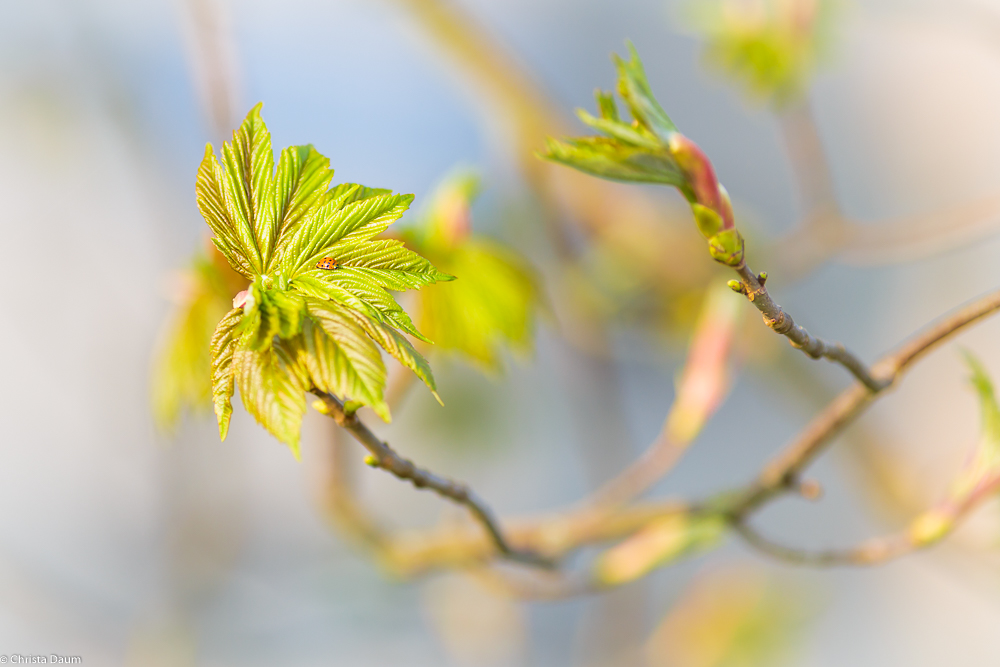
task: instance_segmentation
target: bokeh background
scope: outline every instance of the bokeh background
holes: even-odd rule
[[[1000,652],[1000,512],[985,506],[948,545],[875,570],[806,570],[767,560],[735,541],[604,596],[553,602],[515,603],[458,574],[395,582],[330,528],[320,509],[321,469],[332,428],[316,413],[306,419],[301,464],[237,407],[229,439],[220,444],[211,415],[191,415],[169,436],[155,429],[149,405],[151,357],[171,307],[176,272],[205,241],[192,186],[202,150],[260,100],[276,146],[310,142],[331,158],[338,179],[416,193],[416,208],[456,164],[478,167],[487,188],[474,209],[475,228],[518,248],[550,277],[545,230],[499,112],[477,81],[416,17],[415,3],[386,0],[146,0],[13,0],[0,7],[0,180],[3,304],[0,385],[0,653],[81,655],[88,665],[723,665],[997,665]],[[990,230],[1000,219],[989,207],[1000,182],[1000,3],[974,0],[858,0],[841,6],[829,53],[808,95],[844,212],[869,226],[985,201],[972,213],[913,223],[913,233],[845,251],[794,283],[772,273],[771,292],[806,326],[873,359],[933,318],[997,285],[1000,244]],[[635,457],[660,428],[683,356],[685,334],[655,318],[640,324],[611,315],[607,349],[599,355],[543,316],[532,357],[511,359],[505,374],[491,378],[447,357],[434,360],[445,408],[417,389],[383,434],[408,456],[471,483],[505,517],[572,503]],[[502,46],[560,114],[592,105],[592,90],[614,82],[609,55],[633,40],[643,57],[653,89],[682,130],[705,149],[758,240],[791,232],[803,212],[781,119],[765,102],[753,103],[703,65],[701,40],[685,24],[683,7],[665,0],[451,0]],[[955,344],[921,364],[905,384],[862,421],[868,436],[846,439],[814,469],[827,492],[821,504],[784,500],[759,519],[762,530],[802,546],[844,545],[900,525],[913,494],[929,503],[946,489],[976,438],[979,417]],[[806,362],[780,348],[749,364],[690,454],[656,493],[700,496],[746,481],[817,410],[819,399],[848,382],[837,367],[810,369],[809,391],[796,384]],[[426,526],[455,509],[377,471],[358,468],[366,504],[394,526]],[[986,322],[960,341],[1000,372],[999,322]],[[752,618],[740,649],[715,658],[713,639],[746,606]],[[680,201],[671,193],[638,188],[669,210]],[[705,648],[684,658],[670,647],[686,641]]]

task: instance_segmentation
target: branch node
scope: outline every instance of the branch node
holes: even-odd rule
[[[791,317],[786,314],[783,310],[779,310],[777,317],[773,319],[764,314],[763,318],[766,325],[778,334],[786,334],[793,329],[794,323]],[[800,348],[803,347],[792,341],[793,345]]]

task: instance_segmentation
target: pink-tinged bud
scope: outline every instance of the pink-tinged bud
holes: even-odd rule
[[[449,246],[456,246],[465,240],[471,232],[471,213],[468,200],[464,192],[458,189],[454,189],[443,196],[438,202],[438,218],[437,223],[439,232],[444,243]]]
[[[722,209],[720,215],[724,221],[728,221],[728,226],[730,227],[734,226],[735,217],[734,217],[732,205],[730,197],[725,187],[721,183],[718,184],[718,188]]]
[[[731,229],[734,225],[731,207],[727,204],[728,197],[723,197],[714,169],[710,161],[700,148],[693,141],[678,133],[671,135],[668,147],[672,155],[686,176],[693,191],[697,202],[717,212],[723,220],[723,229]]]
[[[249,289],[240,291],[233,299],[233,308],[251,308],[253,300]]]

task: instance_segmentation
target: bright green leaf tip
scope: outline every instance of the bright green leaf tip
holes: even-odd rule
[[[596,117],[584,110],[578,110],[577,114],[583,123],[600,132],[602,136],[571,138],[561,141],[547,137],[545,150],[540,153],[541,157],[608,180],[638,183],[655,183],[673,186],[683,190],[688,187],[687,178],[669,148],[670,138],[678,133],[676,126],[654,97],[637,51],[631,42],[627,42],[629,60],[612,53],[612,60],[617,71],[617,92],[630,112],[633,123],[620,118],[612,94],[599,91],[595,94],[600,115]]]

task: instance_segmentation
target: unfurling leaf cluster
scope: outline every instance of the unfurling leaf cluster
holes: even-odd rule
[[[446,179],[433,195],[422,224],[406,231],[405,238],[407,244],[433,261],[435,265],[459,279],[453,283],[422,289],[419,295],[418,308],[420,329],[434,341],[436,349],[455,353],[488,371],[499,371],[502,367],[502,350],[509,347],[516,352],[529,352],[532,345],[535,315],[539,305],[541,292],[535,273],[525,260],[512,250],[471,231],[471,205],[480,188],[479,178],[473,172],[461,171]]]
[[[605,179],[627,182],[661,184],[676,187],[690,204],[699,231],[707,238],[711,257],[724,264],[737,267],[743,260],[743,239],[735,225],[731,202],[725,189],[718,181],[712,164],[698,146],[679,131],[653,95],[642,64],[634,47],[629,43],[630,60],[614,56],[618,76],[618,93],[628,108],[632,121],[621,118],[612,92],[597,91],[596,96],[600,117],[595,117],[583,110],[578,111],[582,121],[604,135],[561,140],[549,139],[542,157]]]
[[[383,397],[386,375],[380,347],[414,372],[433,392],[436,386],[429,366],[403,334],[425,339],[389,291],[401,291],[453,279],[397,240],[378,238],[408,207],[413,197],[349,183],[330,187],[333,175],[327,159],[309,145],[284,148],[275,164],[269,133],[261,117],[259,103],[223,148],[218,161],[210,144],[198,172],[196,192],[199,208],[214,235],[212,241],[234,269],[250,280],[249,288],[235,297],[232,310],[220,320],[211,341],[212,392],[222,438],[226,435],[232,409],[230,400],[237,387],[245,407],[264,427],[296,452],[307,391],[319,391],[370,407],[385,420],[391,418]]]

